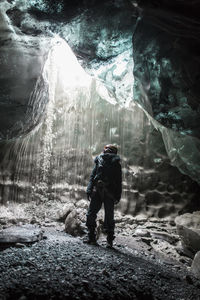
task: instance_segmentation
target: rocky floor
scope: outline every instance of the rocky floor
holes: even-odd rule
[[[120,214],[117,210],[115,214],[116,226],[116,238],[114,244],[114,249],[107,249],[105,243],[106,238],[100,230],[99,233],[98,246],[85,245],[82,241],[83,236],[74,237],[65,231],[67,227],[71,229],[77,226],[73,223],[66,227],[66,222],[56,220],[56,216],[60,215],[60,211],[65,214],[62,204],[50,202],[43,205],[30,204],[16,205],[12,204],[5,207],[0,207],[0,231],[10,227],[18,225],[31,224],[43,230],[43,239],[33,243],[20,243],[0,250],[0,300],[7,300],[12,299],[16,300],[61,299],[108,299],[169,300],[173,299],[180,300],[200,300],[200,281],[193,276],[191,271],[192,257],[184,252],[181,246],[179,236],[177,235],[175,223],[171,220],[148,218],[141,216],[134,217]],[[78,217],[86,216],[81,209]],[[75,206],[73,211],[78,210]]]
[[[125,236],[118,234],[115,240],[114,250],[105,248],[105,238],[102,234],[99,239],[99,246],[94,246],[83,244],[81,238],[70,236],[63,231],[63,225],[51,227],[41,227],[44,231],[44,239],[36,243],[26,246],[19,244],[18,247],[12,247],[5,249],[0,252],[0,300],[14,299],[18,300],[35,299],[137,299],[159,299],[196,300],[200,299],[200,282],[193,277],[188,268],[186,263],[171,259],[170,256],[164,255],[160,252],[155,250],[145,242],[136,237]]]

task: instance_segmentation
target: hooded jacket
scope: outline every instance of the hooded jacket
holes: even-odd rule
[[[121,169],[120,158],[117,154],[111,153],[103,153],[96,157],[94,161],[95,165],[95,166],[91,174],[89,182],[87,189],[87,193],[90,194],[92,193],[93,189],[96,184],[98,180],[102,180],[105,183],[106,187],[116,200],[117,203],[120,200],[122,191],[122,174]]]

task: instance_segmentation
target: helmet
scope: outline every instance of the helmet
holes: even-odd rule
[[[117,148],[117,147],[111,144],[107,144],[109,145],[104,146],[104,152],[108,153],[112,153],[117,154],[118,149]]]

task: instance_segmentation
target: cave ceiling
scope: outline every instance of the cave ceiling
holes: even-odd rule
[[[199,55],[200,43],[200,25],[198,19],[199,1],[135,1],[129,0],[99,1],[53,1],[49,0],[37,1],[32,0],[28,2],[18,1],[10,1],[6,13],[12,25],[21,38],[21,43],[29,43],[33,49],[34,42],[40,51],[37,55],[36,63],[32,62],[36,67],[32,71],[31,78],[23,88],[24,94],[17,89],[21,83],[19,78],[11,78],[8,83],[4,75],[1,80],[2,92],[1,102],[4,106],[3,110],[9,112],[10,118],[6,120],[3,111],[1,119],[2,136],[6,135],[7,127],[11,128],[14,122],[24,123],[26,116],[26,107],[24,103],[28,97],[42,64],[41,57],[45,55],[45,47],[42,40],[45,36],[51,38],[53,34],[57,34],[66,40],[77,56],[84,67],[90,71],[114,58],[132,47],[134,56],[128,58],[134,60],[135,94],[135,100],[142,104],[147,111],[149,105],[155,119],[165,126],[182,133],[191,135],[199,138],[199,106],[200,78],[199,69],[200,59]],[[144,92],[148,94],[149,104],[145,103],[140,98],[139,84],[147,88]],[[17,91],[18,99],[13,100],[12,87]],[[24,36],[29,37],[33,41],[22,41]],[[2,45],[9,42],[3,40]],[[19,121],[18,113],[22,116]],[[12,66],[16,66],[13,61]],[[4,124],[8,122],[8,126]]]

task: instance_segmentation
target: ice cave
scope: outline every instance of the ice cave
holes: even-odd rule
[[[200,106],[199,102],[200,88],[200,23],[199,18],[200,0],[73,0],[0,0],[0,251],[0,300],[75,299],[200,300]],[[102,229],[104,210],[100,211],[97,218],[98,245],[85,245],[82,240],[87,233],[86,218],[89,202],[85,195],[95,156],[100,154],[106,144],[116,145],[121,159],[122,175],[122,196],[115,208],[115,234],[114,247],[110,250],[105,248],[105,235]]]

